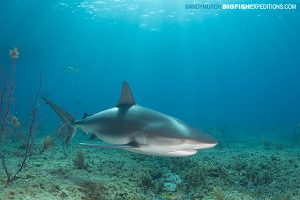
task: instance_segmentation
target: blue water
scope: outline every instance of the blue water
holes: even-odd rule
[[[0,199],[149,199],[153,200],[182,199],[266,199],[300,199],[299,149],[300,125],[300,0],[262,0],[254,3],[286,3],[298,5],[296,10],[234,10],[212,9],[186,9],[191,4],[207,3],[201,1],[175,0],[0,0],[0,70],[4,68],[11,74],[12,60],[8,52],[16,46],[20,53],[16,61],[14,92],[11,99],[8,89],[4,94],[4,101],[0,101]],[[75,125],[69,121],[61,126],[61,120],[40,97],[36,116],[32,113],[35,96],[42,78],[41,96],[48,98],[77,119],[81,119],[85,113],[92,114],[115,106],[119,99],[122,84],[125,79],[129,84],[137,104],[168,114],[206,132],[218,141],[218,145],[210,149],[199,149],[213,146],[217,142],[197,141],[204,136],[198,135],[195,145],[187,128],[175,120],[173,128],[162,129],[171,125],[164,122],[154,131],[157,138],[162,135],[162,141],[150,138],[151,131],[137,130],[134,138],[124,136],[123,127],[118,128],[122,133],[116,133],[116,137],[103,137],[107,143],[89,139],[90,135],[83,135],[81,130],[72,138]],[[244,0],[215,0],[208,3],[251,3]],[[186,155],[191,152],[196,154],[189,157],[178,158],[160,157],[164,152],[168,155]],[[155,156],[138,154],[126,150],[137,151],[144,148]],[[89,144],[99,145],[99,149],[87,148]],[[0,76],[0,96],[2,92],[2,76]],[[98,138],[103,135],[97,128]],[[128,111],[120,108],[122,115]],[[177,135],[169,135],[172,129]],[[100,130],[106,129],[99,124]]]
[[[117,103],[123,79],[128,81],[138,104],[172,115],[198,127],[220,124],[255,126],[271,126],[294,125],[300,122],[300,28],[299,23],[300,19],[299,8],[295,10],[249,10],[245,11],[229,10],[185,10],[186,1],[98,1],[94,0],[82,1],[39,1],[5,0],[0,2],[0,64],[10,65],[8,50],[18,46],[21,56],[17,59],[15,99],[14,111],[22,118],[29,118],[34,92],[37,91],[40,73],[43,79],[43,88],[42,95],[48,97],[78,118],[82,117],[84,112],[93,113],[112,107]],[[41,102],[40,113],[44,123],[54,124],[58,119],[50,109]],[[69,71],[67,67],[79,68],[79,72]]]

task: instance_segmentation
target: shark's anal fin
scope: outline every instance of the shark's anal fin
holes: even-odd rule
[[[125,81],[124,80],[122,87],[121,94],[118,104],[117,103],[116,107],[127,106],[131,106],[135,104],[136,104],[133,96],[129,86],[127,82]]]
[[[89,148],[104,149],[127,149],[132,148],[131,146],[124,144],[126,145],[118,145],[102,144],[91,144],[85,143],[81,143],[79,144],[83,147]]]

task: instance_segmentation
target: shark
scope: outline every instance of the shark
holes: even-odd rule
[[[169,157],[181,157],[190,156],[196,154],[198,150],[212,148],[218,144],[217,140],[210,136],[202,130],[195,128],[176,118],[160,112],[138,105],[134,98],[128,83],[124,81],[122,86],[121,93],[118,103],[114,107],[85,117],[79,120],[77,120],[71,115],[65,111],[60,107],[45,97],[41,97],[58,115],[63,122],[61,129],[68,132],[68,136],[67,140],[71,140],[78,128],[84,131],[86,134],[91,133],[96,137],[104,142],[100,144],[94,143],[80,143],[81,147],[104,149],[120,149],[142,154],[149,155]]]

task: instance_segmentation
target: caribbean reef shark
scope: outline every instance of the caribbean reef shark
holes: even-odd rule
[[[217,141],[200,130],[192,127],[180,120],[162,113],[141,106],[136,103],[129,86],[124,80],[119,101],[115,107],[103,111],[84,118],[80,120],[77,120],[58,106],[46,98],[42,98],[58,115],[64,123],[61,128],[69,132],[69,141],[72,138],[78,128],[82,129],[85,133],[92,133],[99,139],[108,144],[92,144],[80,143],[83,147],[100,148],[113,148],[127,150],[133,152],[149,155],[172,157],[182,157],[196,154],[197,150],[210,148],[217,145]]]

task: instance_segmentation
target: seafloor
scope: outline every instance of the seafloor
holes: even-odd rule
[[[120,150],[111,150],[83,149],[84,165],[80,166],[75,162],[79,149],[78,138],[73,141],[71,146],[64,148],[60,145],[52,146],[46,151],[38,155],[32,155],[25,168],[20,174],[19,178],[13,183],[8,185],[4,182],[6,177],[4,171],[0,168],[0,200],[13,199],[79,199],[90,200],[97,199],[101,200],[110,199],[118,200],[128,199],[132,200],[143,199],[159,200],[166,199],[197,199],[207,200],[211,199],[220,200],[251,200],[255,199],[262,200],[300,200],[300,143],[278,143],[265,140],[233,141],[222,142],[219,146],[213,149],[200,151],[197,155],[183,158],[166,158],[141,155]],[[9,167],[15,166],[20,160],[21,151],[19,142],[15,142],[4,147],[5,151],[11,153],[7,155]]]

